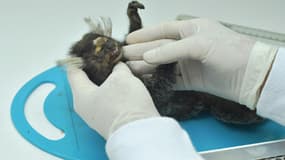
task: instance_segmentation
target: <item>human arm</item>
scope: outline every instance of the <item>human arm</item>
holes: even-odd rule
[[[111,160],[127,160],[160,159],[171,160],[175,159],[180,160],[188,159],[199,160],[203,160],[193,147],[191,141],[186,133],[174,119],[160,117],[156,109],[148,92],[141,81],[134,76],[125,64],[119,63],[104,83],[100,86],[94,85],[83,71],[75,67],[67,67],[68,78],[72,90],[75,110],[89,126],[95,130],[107,140],[106,149],[108,156]]]
[[[130,44],[124,48],[125,55],[130,61],[128,62],[133,71],[142,74],[150,72],[150,67],[155,68],[156,65],[174,62],[178,62],[177,68],[181,75],[177,77],[176,89],[183,90],[195,90],[205,92],[237,102],[245,105],[251,109],[257,109],[258,114],[268,118],[272,118],[260,113],[257,105],[265,83],[266,79],[270,72],[271,66],[274,61],[278,48],[277,47],[258,42],[250,38],[235,32],[223,26],[217,22],[205,19],[194,19],[196,20],[176,21],[162,24],[140,30],[131,34],[127,37]],[[279,109],[274,112],[284,111]]]
[[[285,48],[280,48],[277,53],[274,61],[269,72],[265,82],[257,104],[257,113],[262,116],[265,117],[269,118],[285,126],[285,75],[284,77],[285,69]]]

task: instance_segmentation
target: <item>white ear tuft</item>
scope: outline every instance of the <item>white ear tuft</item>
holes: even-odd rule
[[[83,64],[83,59],[80,57],[69,57],[61,60],[59,60],[56,62],[58,66],[72,67],[79,68],[83,68],[84,62]]]
[[[111,37],[112,35],[112,23],[110,17],[100,17],[100,19],[96,19],[94,22],[90,17],[86,17],[85,19],[84,17],[84,20],[88,25],[91,31],[92,32],[103,35]]]
[[[104,25],[104,35],[107,36],[111,37],[112,35],[112,22],[110,17],[100,17]]]

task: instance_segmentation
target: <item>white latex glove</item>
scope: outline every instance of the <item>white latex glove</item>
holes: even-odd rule
[[[124,56],[130,60],[129,65],[136,72],[144,74],[155,68],[155,65],[169,63],[178,61],[178,67],[182,76],[177,78],[177,83],[178,89],[194,90],[206,92],[246,105],[250,108],[255,109],[256,103],[260,94],[260,90],[276,53],[277,48],[263,44],[231,30],[216,22],[205,19],[193,19],[195,20],[177,21],[166,23],[136,31],[127,36],[127,42],[132,45],[124,46]]]
[[[160,116],[156,109],[149,93],[141,81],[133,75],[127,66],[123,63],[119,63],[114,67],[113,71],[107,79],[101,86],[97,86],[89,80],[86,74],[82,70],[72,66],[67,66],[68,79],[72,90],[74,104],[75,106],[75,110],[91,128],[95,129],[102,136],[106,139],[116,130],[122,126],[130,122],[141,119],[151,117],[156,117]]]

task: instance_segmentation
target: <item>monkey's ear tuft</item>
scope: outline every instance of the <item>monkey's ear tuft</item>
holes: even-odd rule
[[[100,18],[93,21],[90,17],[86,17],[85,19],[84,17],[84,20],[87,24],[89,27],[91,32],[98,34],[104,35],[110,37],[112,36],[112,23],[110,17],[100,17]]]
[[[81,57],[69,57],[61,60],[59,60],[56,62],[58,66],[71,67],[79,68],[83,68],[84,65],[83,60]]]

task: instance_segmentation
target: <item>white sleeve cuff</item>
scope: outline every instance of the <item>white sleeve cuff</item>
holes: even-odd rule
[[[155,118],[151,118],[140,120],[135,121],[130,123],[123,126],[112,134],[108,140],[106,146],[106,151],[108,155],[111,160],[175,160],[203,160],[200,156],[195,150],[190,140],[188,135],[174,119],[168,118],[157,117]]]
[[[257,106],[257,114],[261,115],[262,116],[273,120],[283,125],[285,125],[285,75],[285,48],[280,48],[276,56],[274,61],[270,72],[264,86],[261,94],[258,101]]]
[[[239,99],[239,104],[244,104],[249,108],[253,110],[255,109],[258,98],[260,95],[260,89],[271,66],[275,56],[278,48],[274,46],[268,45],[260,42],[256,42],[251,52],[246,69],[246,70],[241,88]]]

